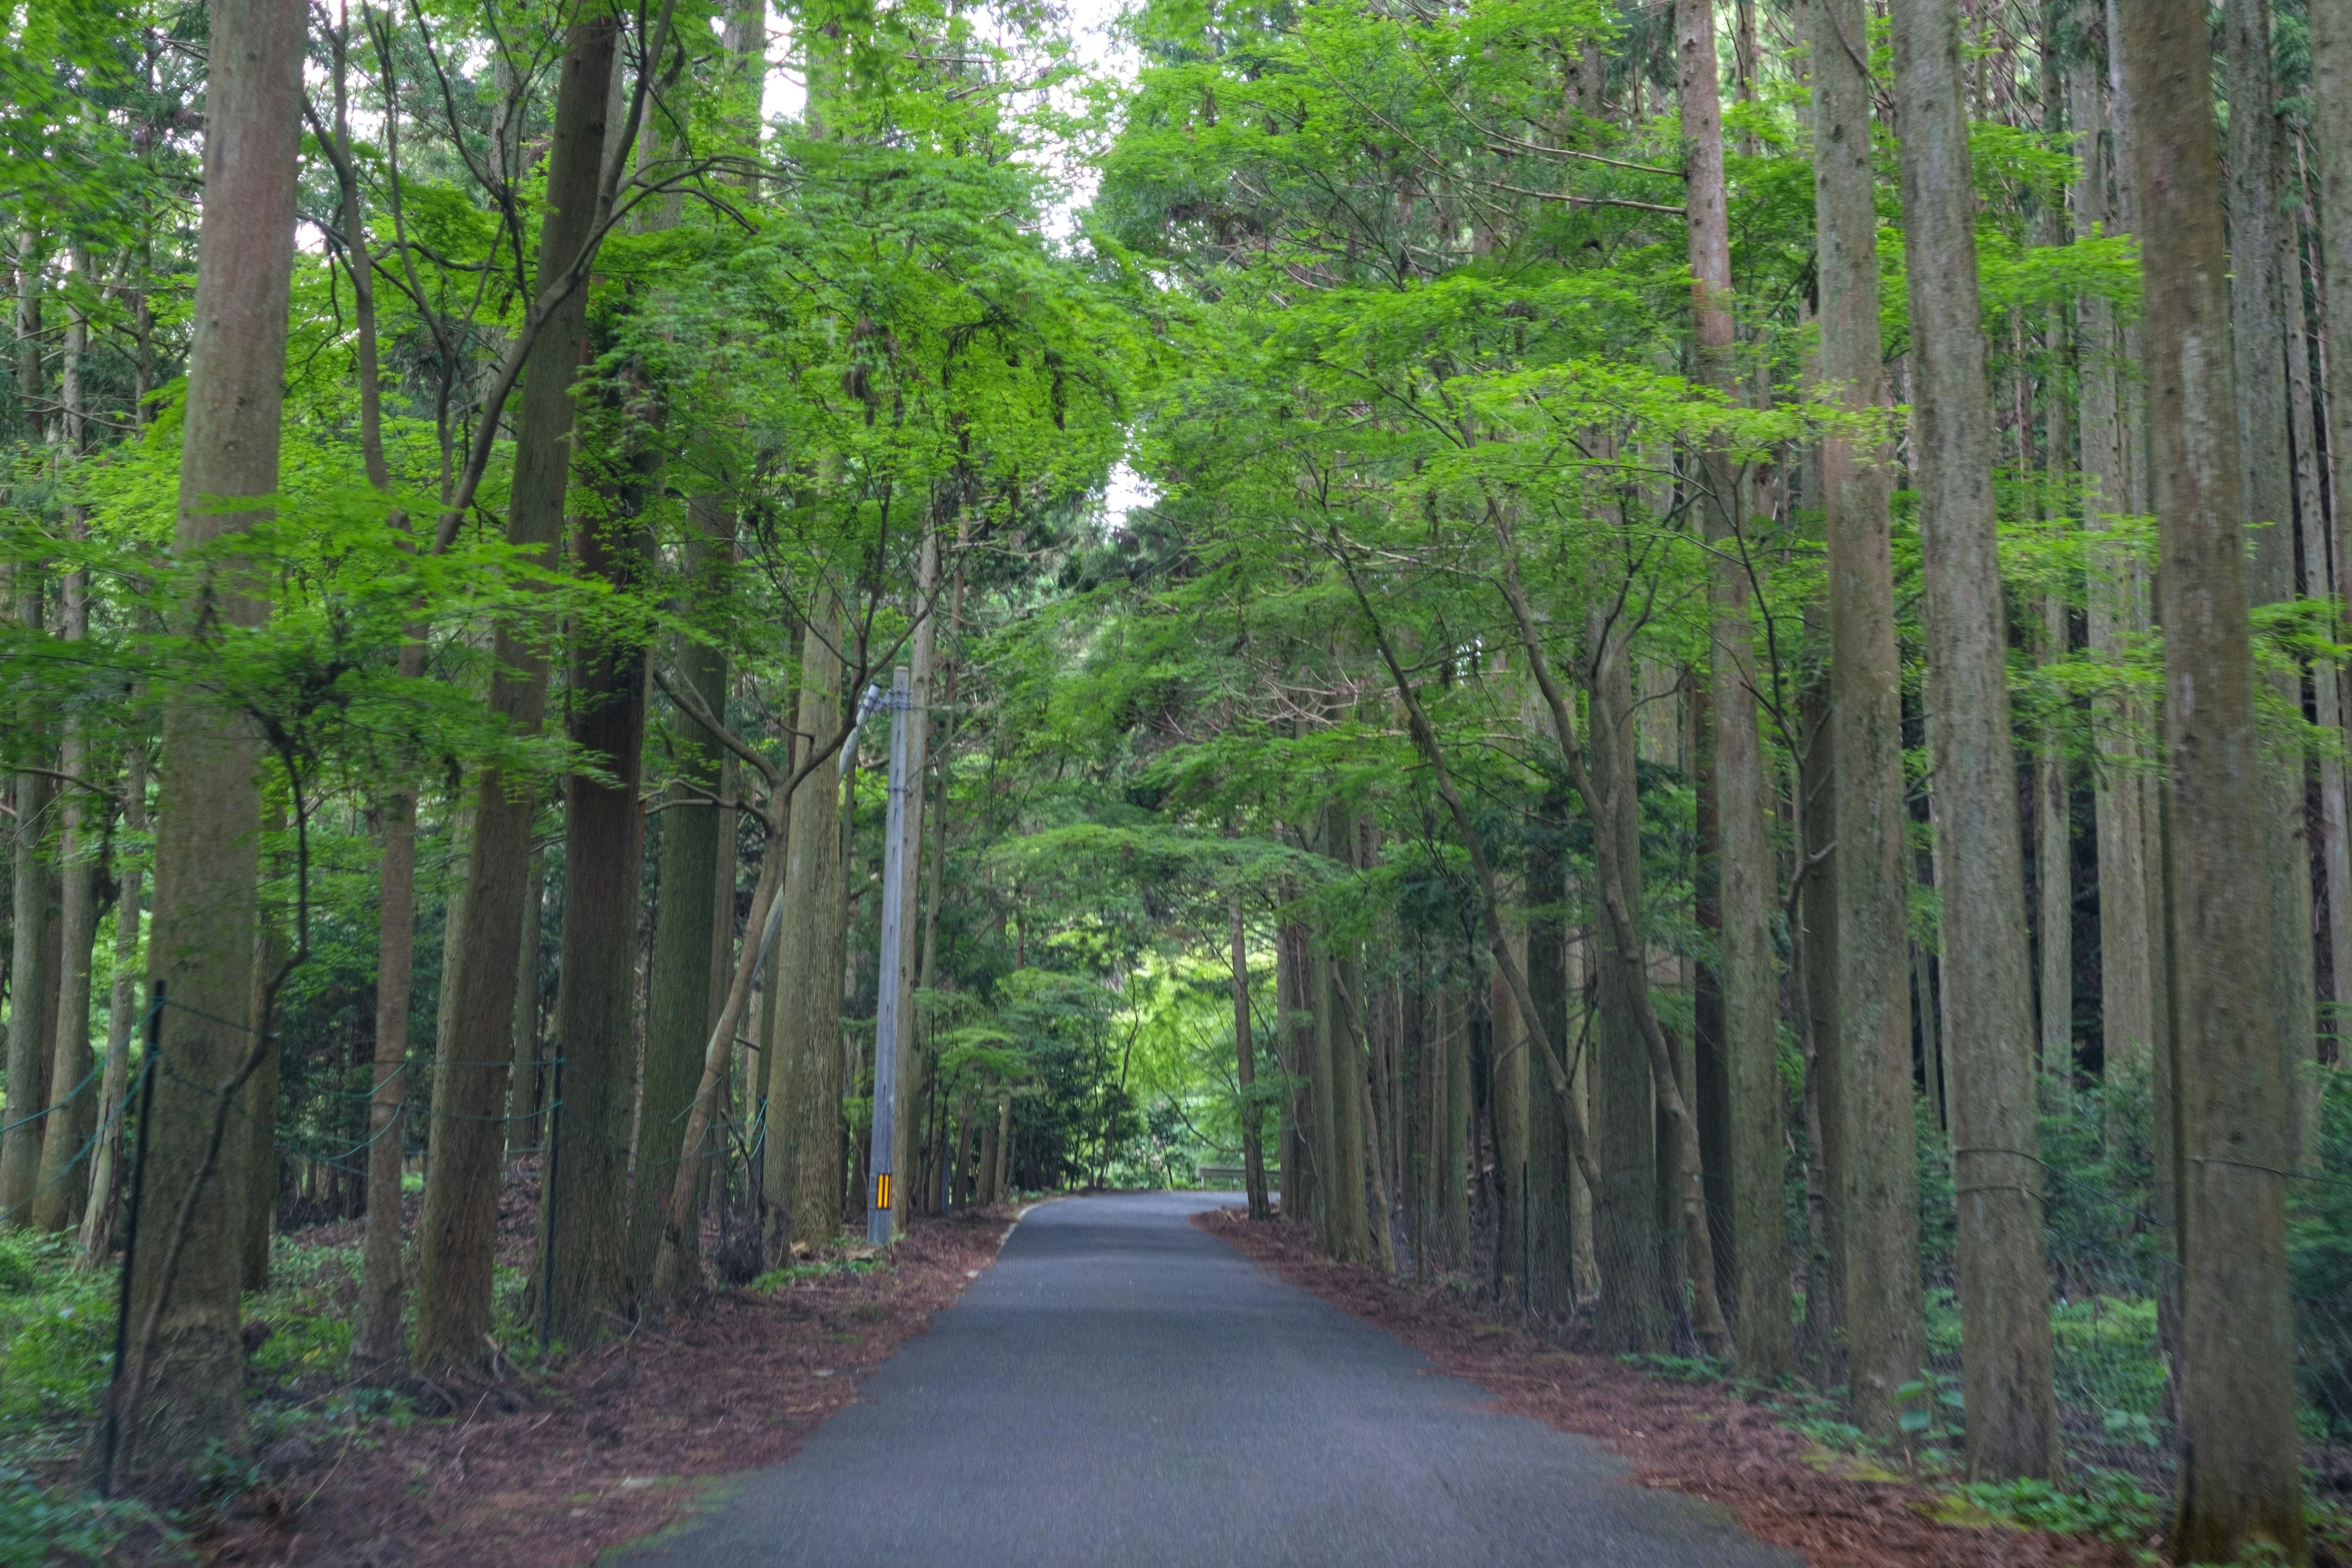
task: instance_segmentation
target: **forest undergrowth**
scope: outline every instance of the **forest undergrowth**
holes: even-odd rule
[[[501,1194],[497,1374],[457,1387],[404,1373],[383,1381],[353,1376],[347,1359],[362,1264],[357,1223],[316,1226],[277,1238],[270,1290],[247,1297],[249,1453],[218,1455],[176,1507],[99,1500],[64,1486],[88,1467],[114,1342],[114,1271],[73,1268],[68,1250],[23,1235],[0,1238],[0,1568],[75,1564],[482,1565],[525,1568],[576,1563],[676,1522],[709,1494],[711,1478],[783,1461],[818,1425],[856,1400],[857,1383],[992,1263],[1017,1211],[1003,1205],[921,1222],[885,1255],[846,1237],[667,1317],[646,1317],[585,1352],[537,1346],[524,1303],[539,1180],[529,1167],[509,1171]]]
[[[1843,1390],[1823,1391],[1796,1377],[1764,1384],[1737,1377],[1703,1354],[1611,1355],[1598,1349],[1590,1311],[1565,1321],[1540,1320],[1458,1278],[1416,1281],[1323,1255],[1303,1220],[1248,1221],[1245,1211],[1227,1208],[1196,1215],[1193,1224],[1291,1282],[1394,1336],[1444,1373],[1493,1392],[1497,1407],[1597,1441],[1631,1463],[1628,1484],[1682,1491],[1727,1508],[1752,1535],[1801,1552],[1811,1568],[2105,1568],[2162,1560],[2168,1505],[2127,1469],[2079,1464],[2055,1481],[1969,1481],[1958,1468],[1948,1434],[1927,1429],[1899,1447],[1874,1442],[1843,1418]],[[2352,1512],[2321,1489],[2313,1500],[2314,1562],[2322,1567],[2352,1563]]]

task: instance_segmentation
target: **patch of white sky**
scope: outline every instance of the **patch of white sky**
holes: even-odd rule
[[[1084,73],[1082,79],[1026,95],[1029,109],[1051,108],[1063,115],[1076,116],[1084,107],[1081,85],[1087,79],[1132,83],[1139,68],[1139,58],[1117,28],[1128,0],[1066,0],[1057,9],[1074,59]],[[1069,142],[1043,142],[1022,156],[1046,176],[1053,189],[1039,227],[1049,243],[1066,253],[1076,247],[1078,215],[1093,199],[1099,177],[1087,147]],[[762,118],[768,121],[798,121],[806,106],[805,80],[791,59],[789,22],[772,12],[768,70],[762,90]],[[1109,474],[1101,500],[1100,525],[1107,530],[1118,528],[1130,510],[1150,505],[1157,490],[1123,460]],[[363,140],[381,132],[382,112],[362,99],[351,103],[353,132]],[[309,90],[322,109],[332,100],[332,84],[323,65],[314,60],[306,69]],[[298,226],[298,246],[313,254],[326,250],[326,236],[307,218]],[[461,69],[488,70],[487,47],[478,46],[457,62]],[[1008,27],[995,41],[1009,50],[1016,46]],[[714,31],[723,27],[723,18],[713,17]]]
[[[1084,77],[1029,96],[1032,105],[1075,116],[1083,107],[1081,82],[1087,78],[1132,84],[1140,68],[1140,58],[1118,28],[1128,0],[1064,0],[1058,10],[1073,58]],[[1042,233],[1055,247],[1067,252],[1076,245],[1078,215],[1094,199],[1099,174],[1086,147],[1066,142],[1045,142],[1022,156],[1048,177],[1053,193],[1043,216]],[[762,94],[762,117],[769,121],[799,119],[806,105],[805,79],[790,62],[788,24],[779,17],[772,26],[771,61]],[[1157,489],[1123,459],[1109,472],[1100,499],[1097,525],[1106,531],[1119,529],[1131,511],[1148,508],[1157,498]],[[996,41],[1010,50],[1014,40],[1002,33]]]

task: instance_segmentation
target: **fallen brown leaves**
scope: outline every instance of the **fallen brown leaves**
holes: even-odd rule
[[[688,1511],[701,1479],[776,1464],[790,1457],[813,1429],[857,1398],[857,1378],[917,1333],[996,1257],[1013,1211],[998,1209],[918,1224],[892,1251],[889,1267],[865,1273],[833,1272],[766,1294],[723,1290],[697,1313],[643,1324],[539,1377],[478,1392],[469,1409],[401,1430],[380,1423],[308,1473],[290,1474],[256,1495],[205,1544],[215,1563],[333,1565],[337,1568],[560,1568],[592,1563],[605,1547],[655,1532]]]
[[[1594,1439],[1633,1463],[1631,1482],[1699,1496],[1729,1510],[1751,1535],[1798,1552],[1815,1568],[2126,1568],[2132,1552],[2113,1543],[1995,1526],[1978,1528],[1940,1524],[1929,1517],[1939,1498],[1927,1484],[1843,1478],[1804,1437],[1776,1424],[1773,1413],[1719,1388],[1688,1386],[1643,1374],[1608,1357],[1562,1351],[1507,1322],[1482,1317],[1458,1297],[1417,1291],[1370,1268],[1335,1263],[1314,1253],[1304,1226],[1281,1222],[1253,1225],[1236,1209],[1198,1215],[1193,1222],[1292,1282],[1390,1333],[1448,1373],[1495,1393],[1497,1408]]]

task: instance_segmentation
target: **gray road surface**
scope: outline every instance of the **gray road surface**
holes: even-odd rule
[[[1434,1372],[1422,1356],[1257,1267],[1186,1222],[1191,1212],[1235,1201],[1230,1194],[1171,1194],[1066,1200],[1036,1207],[1018,1225],[999,1261],[921,1336],[861,1383],[860,1403],[831,1420],[786,1466],[756,1474],[702,1518],[622,1561],[681,1568],[817,1564],[853,1568],[1052,1568],[1085,1564],[1223,1568],[1265,1565],[1470,1564],[1801,1568],[1798,1558],[1743,1536],[1720,1511],[1693,1500],[1622,1484],[1623,1465],[1589,1442],[1484,1408],[1489,1394]]]

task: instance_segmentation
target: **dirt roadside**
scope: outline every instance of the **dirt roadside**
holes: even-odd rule
[[[1305,1226],[1286,1223],[1250,1224],[1241,1211],[1227,1209],[1197,1215],[1193,1223],[1291,1282],[1394,1336],[1445,1373],[1493,1392],[1496,1408],[1591,1438],[1632,1462],[1631,1484],[1683,1491],[1725,1507],[1753,1536],[1799,1552],[1815,1568],[2127,1568],[2135,1555],[2120,1544],[1995,1525],[1957,1526],[1931,1519],[1942,1500],[1931,1486],[1901,1479],[1854,1479],[1805,1437],[1776,1423],[1774,1414],[1718,1386],[1691,1386],[1644,1374],[1606,1356],[1561,1350],[1507,1321],[1482,1317],[1456,1297],[1419,1292],[1370,1268],[1336,1263],[1314,1254]]]
[[[470,1407],[450,1416],[401,1426],[374,1421],[332,1450],[298,1456],[196,1542],[210,1563],[247,1568],[564,1568],[591,1563],[608,1546],[652,1534],[687,1513],[722,1477],[784,1461],[822,1422],[856,1400],[858,1378],[918,1333],[994,1259],[1016,1212],[999,1207],[916,1225],[881,1268],[823,1273],[769,1292],[719,1291],[699,1311],[650,1323],[541,1373],[469,1393]]]

